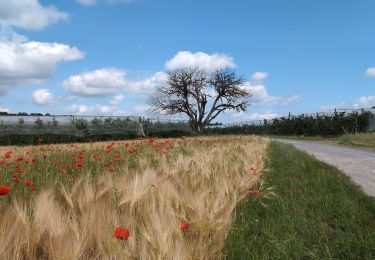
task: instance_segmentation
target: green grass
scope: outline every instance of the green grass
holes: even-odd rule
[[[371,133],[367,133],[349,134],[338,137],[338,143],[340,144],[352,146],[367,148],[375,150],[375,132]]]
[[[250,197],[237,208],[237,218],[227,238],[225,252],[227,259],[346,259],[375,259],[375,200],[365,194],[344,175],[337,169],[315,159],[311,156],[297,150],[290,145],[278,143],[273,141],[271,145],[272,150],[269,155],[268,167],[271,171],[264,174],[264,178],[268,185],[273,187],[278,196],[266,201],[267,208],[258,206],[260,202],[258,198]]]
[[[371,132],[373,133],[363,133],[351,134],[347,134],[337,137],[329,137],[327,138],[318,136],[314,137],[294,136],[270,136],[271,138],[280,139],[291,139],[295,140],[314,141],[327,143],[340,145],[353,147],[362,148],[370,150],[375,150],[375,132]]]

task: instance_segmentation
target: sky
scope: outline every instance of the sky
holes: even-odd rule
[[[198,67],[208,71],[230,67],[246,79],[245,85],[251,93],[250,105],[245,113],[228,112],[217,118],[219,122],[236,122],[272,118],[284,115],[324,111],[336,108],[367,108],[375,105],[375,1],[371,0],[205,0],[59,0],[0,0],[0,111],[49,113],[59,115],[129,115],[148,116],[149,99],[157,85],[165,81],[168,71],[189,66]]]

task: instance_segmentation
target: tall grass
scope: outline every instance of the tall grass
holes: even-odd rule
[[[269,146],[273,149],[269,154],[269,160],[267,164],[269,171],[263,175],[263,179],[274,188],[278,196],[266,202],[268,207],[257,207],[259,201],[251,200],[247,203],[241,203],[237,209],[237,218],[230,233],[226,242],[226,259],[375,259],[375,201],[373,197],[368,196],[344,174],[334,167],[317,160],[312,156],[298,150],[290,145],[272,141]]]
[[[258,174],[264,167],[263,161],[268,141],[257,137],[217,137],[215,138],[183,139],[146,142],[146,140],[134,143],[125,148],[123,143],[112,144],[112,150],[108,152],[108,144],[101,143],[75,147],[65,146],[54,146],[47,151],[33,148],[30,154],[38,157],[37,163],[32,166],[25,162],[26,175],[20,183],[12,184],[13,190],[7,197],[0,197],[0,259],[172,259],[207,259],[223,257],[222,249],[235,214],[236,205],[259,179]],[[17,163],[14,158],[8,158],[2,165],[1,181],[9,179],[12,171]],[[119,240],[112,237],[115,227],[126,227],[131,231],[129,240]],[[66,174],[59,173],[59,168],[65,167],[67,161],[74,159],[85,166],[81,169],[70,168]],[[25,178],[32,179],[38,188],[33,192],[22,186]],[[118,162],[111,162],[116,171],[110,173],[103,162],[110,162],[116,156],[122,159]],[[180,229],[178,224],[183,221],[189,223],[188,229]],[[14,149],[14,154],[24,154],[24,149]],[[103,160],[93,160],[91,155],[99,155]],[[44,162],[41,157],[47,153],[48,157]],[[77,154],[85,154],[84,158],[77,158]],[[137,152],[128,152],[132,146]],[[99,151],[99,147],[106,148]]]
[[[343,135],[338,138],[339,143],[349,145],[357,146],[362,147],[375,149],[375,132],[371,132],[373,133],[365,133],[347,134]]]

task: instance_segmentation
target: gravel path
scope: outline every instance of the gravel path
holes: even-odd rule
[[[352,148],[348,148],[339,146],[314,142],[291,140],[286,140],[276,139],[277,141],[292,144],[297,148],[315,156],[318,159],[336,167],[351,177],[354,182],[360,185],[367,194],[375,197],[375,152]]]

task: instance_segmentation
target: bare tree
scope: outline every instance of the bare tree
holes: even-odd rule
[[[159,85],[150,101],[152,111],[157,113],[164,112],[170,115],[181,113],[185,114],[189,117],[194,129],[199,132],[206,126],[212,122],[219,114],[227,110],[245,111],[248,105],[249,99],[251,96],[249,90],[243,87],[244,83],[244,79],[236,75],[234,70],[224,69],[209,73],[203,70],[196,68],[183,68],[168,73],[168,79],[165,84]]]

